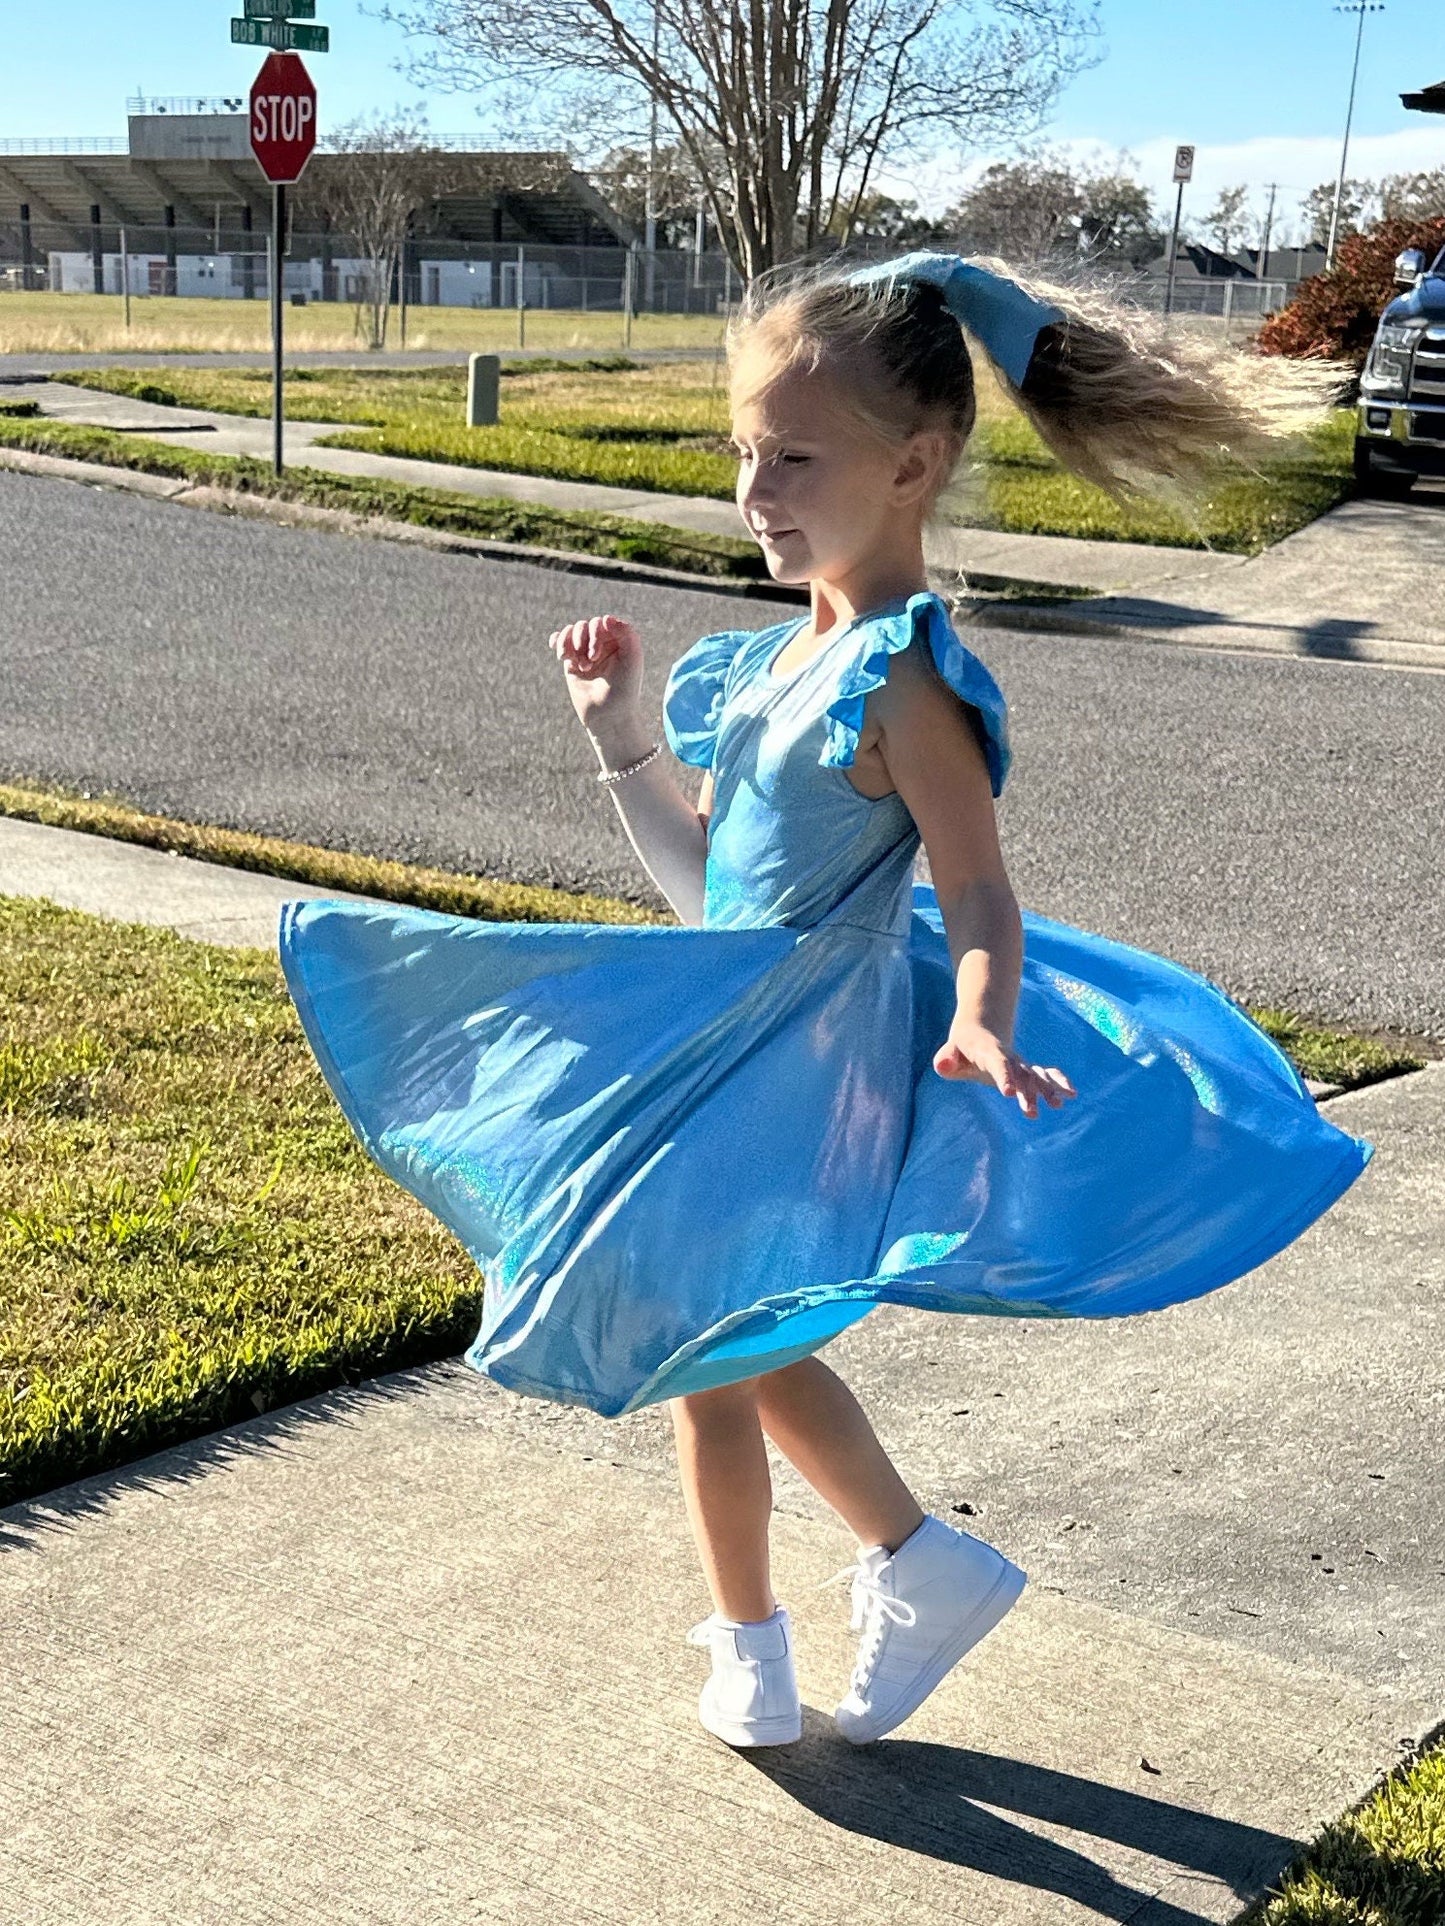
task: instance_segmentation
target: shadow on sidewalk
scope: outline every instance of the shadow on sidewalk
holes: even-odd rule
[[[1084,1853],[1003,1817],[1000,1810],[1124,1847],[1155,1861],[1225,1883],[1243,1905],[1274,1882],[1300,1851],[1302,1842],[1155,1798],[1006,1757],[903,1739],[856,1750],[840,1738],[829,1718],[805,1707],[804,1742],[783,1755],[739,1753],[782,1791],[832,1825],[914,1853],[1064,1897],[1111,1921],[1128,1921],[1146,1909],[1149,1926],[1205,1926],[1207,1916],[1130,1885]]]
[[[358,1420],[377,1404],[426,1396],[436,1369],[458,1368],[450,1355],[440,1360],[389,1366],[386,1375],[295,1394],[295,1399],[254,1418],[228,1418],[209,1431],[160,1448],[125,1465],[89,1476],[0,1509],[0,1553],[40,1549],[44,1538],[105,1514],[115,1500],[134,1490],[158,1491],[193,1484],[240,1458],[285,1454],[292,1443],[316,1428]]]

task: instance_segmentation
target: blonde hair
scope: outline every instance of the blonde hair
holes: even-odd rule
[[[1016,384],[995,366],[999,381],[1063,465],[1118,499],[1139,492],[1177,497],[1202,494],[1227,462],[1255,462],[1311,427],[1347,389],[1352,371],[1335,362],[1260,356],[1125,303],[1100,286],[1057,284],[988,257],[973,258],[1063,312],[1065,321],[1042,330],[1023,380]],[[749,283],[725,330],[732,403],[764,393],[784,372],[824,373],[838,380],[839,401],[868,435],[894,445],[921,431],[943,432],[949,452],[927,495],[924,512],[931,514],[963,454],[977,414],[973,370],[962,329],[936,286],[919,280],[850,282],[853,265],[831,261],[772,269]]]

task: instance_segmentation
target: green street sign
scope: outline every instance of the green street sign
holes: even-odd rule
[[[243,11],[246,18],[251,20],[262,19],[284,20],[291,19],[306,21],[315,20],[316,0],[244,0]]]
[[[274,19],[233,19],[231,23],[231,39],[233,44],[267,47],[279,51],[329,53],[329,28],[325,26],[292,25],[289,21]]]

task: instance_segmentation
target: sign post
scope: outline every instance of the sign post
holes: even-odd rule
[[[254,157],[273,187],[273,219],[270,256],[273,369],[273,453],[275,474],[281,475],[284,465],[284,384],[283,351],[284,309],[283,264],[286,252],[287,186],[299,180],[316,145],[316,89],[298,53],[272,52],[265,61],[252,88],[250,100],[250,138]],[[248,14],[266,0],[246,0]]]
[[[1193,145],[1180,145],[1175,152],[1173,179],[1178,185],[1175,213],[1168,260],[1168,273],[1164,313],[1172,313],[1174,302],[1179,234],[1181,222],[1184,185],[1192,179],[1195,151]]]

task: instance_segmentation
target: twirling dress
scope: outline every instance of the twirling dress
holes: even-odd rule
[[[885,682],[890,658],[918,638],[979,732],[996,796],[1010,764],[1005,701],[991,674],[959,640],[939,597],[917,592],[838,629],[810,660],[781,675],[771,666],[800,621],[703,637],[676,662],[665,690],[664,731],[679,758],[714,772],[702,927],[489,923],[412,908],[313,898],[282,905],[278,946],[289,989],[326,1080],[369,1155],[455,1233],[485,1276],[483,1322],[465,1360],[505,1387],[612,1415],[778,1367],[813,1352],[881,1301],[955,1313],[1096,1317],[1155,1310],[1227,1284],[1289,1244],[1355,1180],[1374,1150],[1322,1118],[1290,1061],[1226,993],[1175,962],[1029,912],[1013,1045],[1027,1061],[1063,1068],[1079,1095],[1031,1119],[990,1085],[942,1078],[931,1066],[955,1010],[954,973],[934,892],[911,880],[920,835],[900,796],[866,799],[848,779],[868,693]]]

